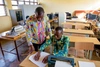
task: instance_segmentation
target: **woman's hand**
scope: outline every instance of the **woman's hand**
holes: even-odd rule
[[[47,41],[49,39],[51,38],[48,36],[46,36]]]
[[[34,46],[32,45],[30,45],[29,48],[29,54],[31,54],[34,50]]]

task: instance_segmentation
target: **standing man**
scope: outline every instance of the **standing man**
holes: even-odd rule
[[[45,44],[46,38],[49,34],[50,38],[52,35],[50,24],[47,17],[45,16],[44,15],[44,9],[41,7],[37,7],[35,11],[35,15],[30,16],[27,20],[26,23],[26,37],[28,42],[29,50],[30,54],[33,50],[34,51],[35,48],[35,51],[38,51],[38,49],[44,42]]]

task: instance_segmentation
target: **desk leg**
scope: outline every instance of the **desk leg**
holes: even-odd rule
[[[86,53],[86,59],[88,59],[89,55],[89,50],[87,50]]]
[[[18,61],[20,61],[18,50],[16,42],[16,40],[14,40],[15,47],[17,55]]]
[[[0,42],[0,46],[3,57],[4,57],[4,54],[1,43]]]
[[[92,55],[93,51],[90,51],[90,59],[89,57],[90,61],[92,59]]]

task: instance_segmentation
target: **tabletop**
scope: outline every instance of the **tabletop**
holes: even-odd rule
[[[31,54],[29,55],[21,62],[19,66],[22,67],[39,67],[33,63],[30,61],[29,62],[29,57],[33,54]],[[74,58],[74,60],[76,64],[76,66],[74,67],[79,67],[78,61],[93,62],[95,62],[93,63],[97,66],[95,67],[100,67],[100,61],[97,61],[85,59],[78,58]],[[34,55],[35,52],[33,52]]]
[[[0,39],[11,40],[16,40],[26,36],[26,33],[24,32],[20,34],[15,36],[8,36],[10,35],[6,36],[7,35],[3,36],[0,36]]]
[[[95,44],[96,45],[100,45],[100,43],[98,39],[94,37],[82,37],[72,36],[68,36],[70,40],[70,42],[91,42]]]
[[[66,24],[77,25],[81,25],[85,26],[90,27],[90,24],[89,24],[77,23],[69,22],[65,22],[61,24]]]
[[[64,33],[67,33],[65,32],[70,33],[74,33],[85,34],[89,34],[94,35],[94,34],[92,30],[87,30],[75,29],[64,29]]]

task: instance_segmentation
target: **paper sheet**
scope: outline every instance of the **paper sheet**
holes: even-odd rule
[[[49,55],[49,53],[43,52],[41,52],[41,56],[39,60],[37,61],[34,60],[34,55],[35,57],[36,53],[30,56],[29,59],[29,60],[35,64],[40,67],[45,67],[47,64],[42,63],[43,58],[48,55]]]
[[[56,61],[55,66],[56,67],[72,67],[70,63],[65,62],[61,61]]]
[[[79,67],[96,67],[94,63],[92,62],[90,62],[78,61],[79,63]]]

